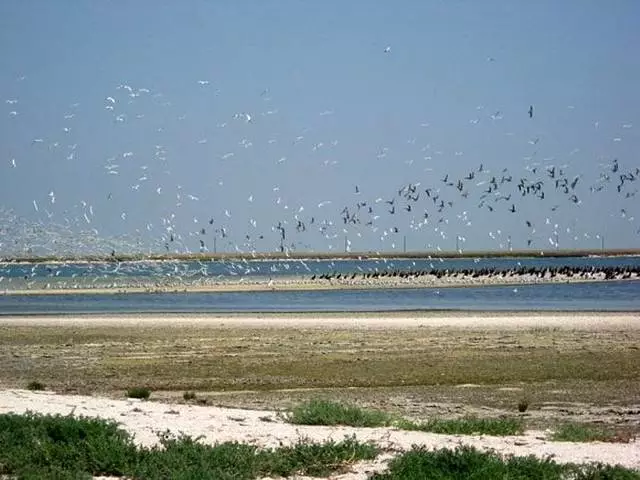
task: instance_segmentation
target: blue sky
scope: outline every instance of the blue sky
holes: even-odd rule
[[[405,235],[409,249],[454,249],[458,235],[465,249],[496,249],[512,247],[553,248],[556,237],[562,248],[598,247],[603,233],[608,247],[638,247],[638,181],[627,180],[618,193],[619,174],[632,174],[639,165],[640,64],[634,58],[640,43],[640,4],[634,1],[409,1],[400,3],[279,1],[262,2],[76,1],[63,2],[6,0],[0,6],[0,206],[30,224],[57,225],[70,235],[92,229],[102,238],[124,235],[139,238],[145,249],[181,251],[213,248],[214,236],[218,250],[274,250],[280,247],[279,222],[286,232],[285,248],[342,251],[346,236],[352,250],[399,250]],[[547,170],[562,169],[568,183],[580,178],[568,195],[559,190]],[[542,181],[545,196],[520,195],[516,184],[524,177],[527,184]],[[492,176],[513,178],[482,198]],[[397,191],[412,183],[422,195],[411,201]],[[0,245],[0,252],[35,242],[32,237]],[[427,197],[425,189],[440,197],[436,203]],[[440,181],[448,173],[454,185]]]

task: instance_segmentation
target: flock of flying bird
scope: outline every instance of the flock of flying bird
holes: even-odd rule
[[[583,173],[571,173],[570,165],[558,165],[550,159],[536,161],[532,154],[524,171],[514,167],[493,168],[482,162],[460,174],[447,173],[435,179],[432,173],[422,174],[418,180],[391,187],[389,191],[367,196],[367,184],[354,181],[351,194],[323,200],[312,205],[300,198],[295,199],[295,206],[285,201],[279,185],[272,186],[277,219],[264,225],[264,218],[234,219],[232,213],[235,206],[231,201],[215,215],[196,215],[185,221],[185,204],[199,202],[208,196],[186,191],[182,186],[159,183],[154,187],[146,186],[163,174],[172,175],[169,165],[169,147],[159,143],[152,146],[150,163],[138,166],[134,160],[140,156],[128,149],[108,158],[101,166],[104,176],[121,179],[125,170],[130,177],[109,184],[112,188],[103,199],[83,200],[57,211],[58,194],[55,187],[31,202],[37,221],[23,221],[6,205],[0,205],[0,255],[91,253],[109,253],[219,251],[246,253],[260,250],[285,252],[303,249],[350,251],[356,238],[379,238],[378,251],[399,249],[399,236],[427,237],[413,232],[432,228],[431,242],[421,242],[422,249],[452,250],[452,237],[458,250],[467,239],[458,231],[471,227],[474,216],[479,212],[482,222],[499,225],[500,217],[487,215],[513,215],[525,231],[526,247],[539,249],[559,247],[559,236],[566,233],[576,242],[584,238],[601,237],[596,233],[557,223],[552,216],[559,209],[582,206],[583,196],[611,192],[628,205],[611,214],[630,223],[636,234],[640,234],[633,215],[640,169],[613,158],[603,163],[598,177],[589,182]],[[98,210],[106,210],[105,202],[114,202],[120,197],[130,200],[140,190],[159,197],[169,192],[176,197],[169,210],[157,220],[149,219],[144,226],[131,227],[124,237],[106,236],[99,229]],[[147,88],[135,88],[123,82],[103,98],[101,107],[118,127],[144,120],[145,113],[131,113],[139,99],[149,97],[161,107],[172,107],[164,96]],[[259,96],[263,112],[255,114],[241,110],[215,125],[219,129],[229,128],[232,124],[244,129],[236,150],[220,153],[216,160],[229,163],[244,150],[259,147],[251,136],[259,117],[262,122],[279,113],[272,103],[270,91],[266,89]],[[73,103],[64,116],[63,137],[58,139],[32,138],[33,157],[61,155],[69,162],[77,162],[78,144],[67,140],[72,135],[72,123],[81,110]],[[498,228],[487,228],[487,234],[502,249],[512,247],[510,235]],[[307,154],[337,147],[338,139],[314,142]],[[5,99],[9,117],[19,117],[20,98]],[[9,170],[23,167],[23,162],[13,157],[5,164]],[[210,80],[196,80],[193,88],[212,89]],[[302,133],[289,140],[291,146],[302,145],[306,136]],[[327,155],[322,162],[327,167],[338,164],[337,156]],[[534,105],[523,108],[523,116],[534,121]],[[422,149],[426,161],[439,162],[430,152],[430,145]],[[242,192],[248,204],[254,203],[254,192]],[[495,121],[504,119],[502,112],[498,111],[487,117]],[[125,208],[118,214],[124,224],[130,213]],[[378,160],[388,155],[390,147],[381,147]],[[326,117],[334,115],[334,110],[324,110],[318,115]],[[195,140],[198,145],[207,145],[209,137]],[[287,156],[280,156],[274,164],[287,163]],[[272,137],[264,148],[281,140]],[[4,170],[1,175],[8,180],[12,172]],[[535,211],[538,220],[523,215]],[[527,142],[536,147],[539,137]],[[182,113],[175,120],[182,121],[187,117]],[[219,179],[218,186],[224,186],[224,179]],[[164,127],[159,127],[156,133],[161,135]],[[314,231],[321,237],[310,238]],[[622,128],[631,128],[632,124],[623,124]],[[390,54],[390,46],[383,53]]]

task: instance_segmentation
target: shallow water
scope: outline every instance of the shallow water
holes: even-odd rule
[[[428,310],[502,310],[525,311],[535,310],[598,311],[640,311],[640,281],[611,281],[587,283],[550,284],[445,288],[346,290],[282,291],[191,293],[163,293],[8,295],[0,296],[0,314],[145,313],[297,312],[329,312]]]

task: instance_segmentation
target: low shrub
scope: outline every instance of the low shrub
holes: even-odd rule
[[[151,394],[151,389],[144,387],[134,387],[127,390],[126,394],[127,398],[131,398],[138,399],[148,400]]]

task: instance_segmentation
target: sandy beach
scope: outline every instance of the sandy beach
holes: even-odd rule
[[[80,326],[107,327],[128,326],[178,328],[186,326],[240,328],[254,329],[259,328],[380,329],[405,329],[432,327],[514,330],[535,328],[546,329],[560,329],[592,331],[635,331],[640,330],[640,312],[555,312],[440,312],[417,311],[413,312],[389,312],[340,314],[328,313],[288,314],[284,313],[246,314],[153,314],[91,315],[9,315],[0,317],[0,326]]]

